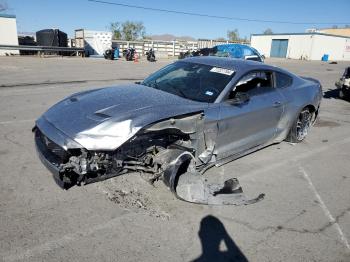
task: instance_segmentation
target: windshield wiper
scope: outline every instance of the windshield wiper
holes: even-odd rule
[[[154,81],[144,82],[144,81],[140,83],[142,85],[153,88],[158,89],[160,89],[157,87],[159,87],[157,82],[156,81],[155,79]]]

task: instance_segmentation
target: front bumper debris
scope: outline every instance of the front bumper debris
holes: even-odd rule
[[[258,202],[263,199],[265,195],[261,194],[257,197],[252,199],[248,199],[243,192],[242,188],[236,178],[233,178],[225,181],[223,185],[219,184],[211,184],[201,175],[196,171],[193,165],[193,157],[189,152],[173,151],[172,154],[172,159],[175,159],[168,166],[164,172],[163,181],[168,188],[174,193],[176,197],[182,200],[193,203],[211,205],[237,205],[235,206],[252,204]]]
[[[180,177],[176,189],[176,193],[177,197],[185,201],[195,203],[201,204],[216,205],[234,205],[238,206],[243,205],[253,204],[263,199],[265,195],[261,194],[257,197],[252,199],[248,199],[244,193],[238,181],[238,179],[234,178],[225,181],[223,185],[221,184],[210,184],[202,177],[195,176],[190,174],[185,174]]]

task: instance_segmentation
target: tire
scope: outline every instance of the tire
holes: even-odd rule
[[[340,89],[339,92],[339,98],[344,99],[345,97],[344,93],[342,89]]]
[[[309,110],[311,109],[307,108],[304,108],[300,113],[298,117],[293,124],[285,140],[288,142],[295,143],[299,143],[303,141],[307,135],[309,131],[312,124],[313,114],[315,114]]]

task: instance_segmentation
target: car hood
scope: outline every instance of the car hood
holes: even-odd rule
[[[114,150],[134,135],[142,128],[150,124],[167,118],[204,110],[209,104],[190,100],[142,85],[131,84],[86,91],[72,95],[53,106],[36,122],[40,130],[40,124],[43,120],[47,121],[57,129],[78,143],[83,147],[89,150]],[[50,138],[55,139],[49,134],[45,134]]]

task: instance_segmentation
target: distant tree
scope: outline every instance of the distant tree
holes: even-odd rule
[[[145,40],[152,40],[152,36],[150,35],[144,35],[142,39]]]
[[[231,41],[238,41],[240,40],[239,35],[238,29],[233,29],[235,30],[228,30],[227,33],[227,38]]]
[[[110,23],[110,24],[109,28],[112,33],[112,38],[118,40],[120,40],[122,37],[121,28],[121,24],[118,22],[114,22]]]
[[[273,31],[269,28],[267,28],[263,33],[263,34],[268,35],[273,34]]]
[[[110,23],[109,28],[109,29],[112,33],[113,40],[114,39],[120,40],[119,39],[130,41],[132,40],[143,39],[145,38],[145,28],[142,22],[139,22],[127,21],[122,23],[118,22],[114,22]]]
[[[333,25],[332,27],[333,29],[337,29],[339,27],[337,25]]]
[[[128,41],[133,40],[142,39],[145,35],[145,28],[142,22],[137,22],[127,21],[122,24],[122,35],[123,39]]]

